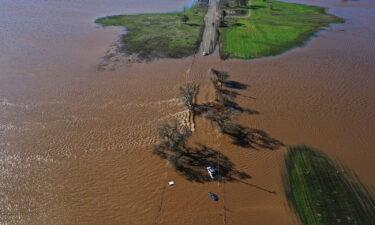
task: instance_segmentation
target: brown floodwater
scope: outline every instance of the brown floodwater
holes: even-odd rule
[[[179,60],[159,60],[142,64],[125,64],[113,70],[97,71],[97,66],[122,30],[117,28],[101,28],[92,23],[99,16],[126,13],[164,12],[183,8],[187,0],[133,0],[89,1],[3,0],[0,9],[0,224],[208,224],[263,225],[298,224],[296,217],[289,209],[284,194],[281,176],[285,147],[268,150],[272,143],[307,144],[319,148],[352,170],[373,190],[375,183],[375,149],[375,18],[373,1],[305,0],[299,2],[330,7],[330,12],[347,19],[346,23],[325,28],[303,46],[293,49],[282,55],[254,60],[234,60],[220,61],[217,54],[205,57],[199,55]],[[241,107],[256,110],[259,114],[241,114],[239,121],[244,127],[253,128],[269,133],[260,140],[269,140],[268,144],[261,142],[252,146],[236,146],[230,137],[221,135],[214,126],[201,118],[196,118],[196,132],[188,144],[199,148],[205,146],[222,152],[233,165],[232,169],[248,174],[251,178],[225,182],[202,183],[191,181],[173,171],[165,162],[151,153],[151,146],[156,143],[155,128],[159,123],[176,119],[184,120],[188,116],[175,97],[181,84],[192,81],[201,85],[198,103],[212,100],[209,78],[210,67],[229,71],[233,80],[249,85],[246,89],[238,90],[236,101]],[[216,192],[221,199],[217,202],[209,200],[208,191]],[[175,187],[165,187],[169,179],[176,182]]]

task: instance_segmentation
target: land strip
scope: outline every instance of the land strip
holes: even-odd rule
[[[211,0],[209,4],[209,7],[207,13],[205,17],[205,29],[203,35],[202,42],[203,40],[203,54],[206,55],[210,54],[215,50],[216,42],[218,38],[219,17],[219,8],[218,4],[216,0]]]

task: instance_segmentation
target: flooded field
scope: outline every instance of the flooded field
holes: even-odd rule
[[[0,224],[7,224],[252,224],[281,225],[298,224],[295,216],[289,210],[282,185],[281,172],[285,150],[281,145],[273,150],[264,146],[243,147],[234,144],[230,137],[221,135],[213,125],[200,118],[196,118],[196,132],[189,144],[199,149],[204,147],[220,151],[235,166],[231,169],[248,174],[251,178],[223,183],[202,183],[189,181],[175,172],[163,161],[151,153],[152,144],[156,144],[155,129],[159,123],[176,119],[185,119],[187,115],[176,99],[179,85],[193,81],[201,85],[198,103],[212,100],[209,69],[213,67],[231,73],[231,79],[249,85],[240,91],[235,101],[242,107],[258,111],[257,115],[241,114],[239,124],[266,132],[270,141],[277,141],[284,144],[308,144],[321,149],[353,170],[366,185],[374,187],[375,129],[375,26],[375,3],[369,0],[359,1],[330,1],[305,0],[299,2],[330,7],[330,12],[346,19],[346,23],[325,28],[301,48],[296,48],[282,55],[249,61],[237,60],[220,61],[217,53],[207,57],[198,55],[180,60],[159,60],[142,64],[125,64],[113,70],[97,71],[97,66],[122,30],[113,28],[100,28],[92,22],[97,18],[106,15],[129,13],[162,12],[181,9],[188,1],[178,0],[72,1],[68,0],[50,1],[39,0],[25,1],[4,0],[0,8],[0,127]],[[212,202],[207,194],[210,190],[220,196],[220,202]],[[173,188],[165,187],[169,179],[177,182]]]

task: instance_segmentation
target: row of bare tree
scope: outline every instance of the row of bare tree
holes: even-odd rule
[[[237,115],[236,110],[230,107],[227,107],[232,98],[227,94],[223,88],[224,84],[228,79],[229,75],[227,72],[211,69],[212,75],[211,80],[215,93],[215,101],[200,105],[196,104],[195,99],[199,91],[199,85],[192,83],[185,84],[179,88],[179,95],[178,97],[185,107],[189,111],[189,115],[193,117],[197,112],[201,113],[207,119],[217,124],[222,132],[230,126],[231,122]],[[176,120],[169,122],[160,124],[157,130],[158,136],[161,140],[159,144],[154,146],[153,152],[158,155],[167,160],[175,169],[179,169],[180,165],[180,158],[187,154],[190,154],[189,149],[185,146],[188,139],[192,134],[191,126],[183,125]]]
[[[193,83],[189,83],[184,85],[179,88],[179,98],[189,112],[189,116],[201,116],[217,125],[221,132],[231,138],[234,144],[243,148],[254,149],[263,149],[274,150],[279,148],[283,143],[271,137],[265,132],[261,130],[243,126],[235,122],[236,117],[241,113],[258,114],[257,111],[241,107],[234,100],[237,96],[242,95],[233,89],[242,90],[247,89],[247,85],[233,80],[228,80],[230,76],[227,72],[211,69],[212,76],[210,79],[212,83],[215,95],[215,99],[209,102],[197,104],[196,99],[199,90],[199,86]],[[213,149],[199,142],[198,147],[193,148],[187,145],[187,141],[191,136],[193,131],[191,125],[174,120],[170,122],[161,124],[157,129],[157,133],[160,140],[159,144],[154,146],[153,152],[162,158],[167,160],[174,169],[178,170],[180,174],[190,181],[203,182],[208,182],[213,181],[207,175],[206,166],[212,166],[220,172],[220,179],[227,181],[232,181],[240,179],[249,178],[250,176],[240,171],[236,170],[232,162],[218,150]]]
[[[230,76],[227,72],[211,69],[212,75],[211,80],[215,93],[215,104],[211,103],[211,107],[208,109],[204,115],[207,119],[216,123],[219,127],[221,132],[224,132],[227,127],[230,126],[231,121],[235,119],[238,115],[238,111],[232,107],[233,103],[232,99],[236,97],[228,91],[223,88],[225,83]]]
[[[176,169],[180,169],[180,161],[181,157],[185,154],[189,154],[189,148],[186,147],[186,143],[187,139],[191,136],[192,132],[191,127],[182,124],[176,120],[175,121],[160,124],[157,130],[158,137],[161,139],[160,143],[153,148],[154,153],[159,155],[163,158],[167,159],[172,166]],[[189,114],[192,115],[194,109],[196,96],[199,90],[199,85],[193,83],[189,83],[184,85],[179,88],[180,94],[178,97],[180,100],[189,111]]]

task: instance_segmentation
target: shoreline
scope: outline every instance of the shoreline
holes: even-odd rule
[[[197,2],[192,8],[176,13],[143,14],[137,15],[118,15],[98,18],[95,23],[100,24],[104,27],[111,26],[119,26],[124,27],[128,32],[124,34],[120,37],[121,46],[117,51],[130,56],[134,56],[142,61],[151,61],[157,58],[182,58],[193,55],[198,51],[202,38],[202,34],[204,27],[204,18],[208,7],[207,0],[201,2]]]

